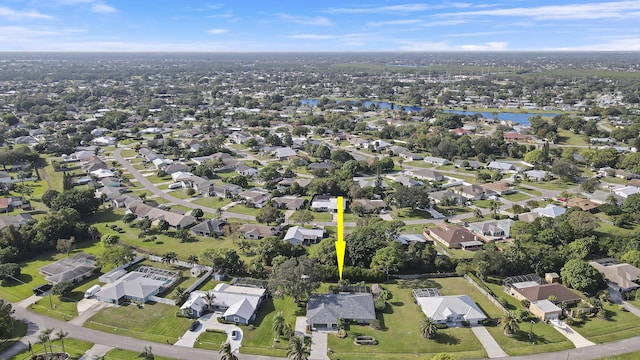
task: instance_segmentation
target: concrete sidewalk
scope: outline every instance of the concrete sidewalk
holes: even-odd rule
[[[489,358],[497,358],[508,357],[508,355],[501,349],[499,345],[484,326],[472,326],[471,330],[481,343],[485,349]]]
[[[550,324],[563,335],[573,343],[576,348],[581,348],[595,345],[596,344],[588,340],[574,330],[563,322],[559,321],[550,321]]]

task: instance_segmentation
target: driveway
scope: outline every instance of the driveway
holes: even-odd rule
[[[223,314],[217,312],[215,313],[210,313],[198,318],[201,324],[198,328],[193,331],[186,330],[188,331],[173,345],[188,347],[193,347],[199,335],[209,329],[224,330],[227,334],[227,341],[230,341],[232,352],[237,352],[241,346],[241,342],[243,338],[243,333],[241,329],[235,325],[219,323],[217,319]],[[231,339],[231,333],[232,329],[238,331],[240,335],[236,340]]]
[[[508,355],[501,349],[499,345],[487,330],[484,326],[472,326],[471,330],[481,343],[485,349],[489,358],[497,358],[508,357]]]
[[[104,302],[101,302],[95,299],[81,299],[77,304],[78,316],[69,321],[69,323],[76,325],[82,326],[86,321],[101,310],[112,305]]]
[[[108,352],[113,349],[112,347],[104,345],[96,344],[94,346],[85,352],[85,354],[80,357],[80,360],[94,360],[98,359],[103,356]]]
[[[596,344],[588,340],[574,330],[563,322],[559,321],[550,321],[549,323],[557,330],[574,344],[575,347],[577,348],[588,347]]]
[[[320,331],[311,331],[311,349],[310,353],[309,360],[330,360],[327,354],[328,348],[327,341],[328,343],[328,332]]]

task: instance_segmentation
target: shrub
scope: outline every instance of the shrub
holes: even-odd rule
[[[530,305],[531,304],[529,300],[524,299],[522,300],[521,301],[521,305],[526,309],[528,309]]]
[[[375,310],[381,312],[383,312],[386,308],[387,304],[384,300],[380,299],[378,299],[375,304]]]
[[[437,323],[436,326],[436,328],[441,330],[442,329],[447,329],[448,327],[449,326],[445,323]]]
[[[217,333],[226,334],[226,331],[218,329],[213,329],[209,328],[204,331],[212,333]]]
[[[503,298],[499,298],[498,301],[500,304],[501,305],[505,308],[507,308],[509,304],[507,300]]]
[[[465,320],[466,321],[462,321],[461,324],[463,326],[468,327],[470,326],[470,322]]]

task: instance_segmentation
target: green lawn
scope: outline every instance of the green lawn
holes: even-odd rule
[[[217,351],[220,349],[222,343],[226,342],[227,338],[227,334],[219,332],[202,332],[199,336],[194,346],[195,348],[199,348]]]
[[[328,212],[320,212],[312,211],[313,217],[313,221],[320,222],[328,222],[332,221],[333,217],[332,213]],[[295,213],[301,212],[298,210],[291,216],[295,216]]]
[[[125,149],[121,151],[121,156],[125,158],[128,158],[136,156],[136,151],[132,149]]]
[[[187,189],[177,189],[179,190],[174,190],[167,193],[167,195],[180,199],[188,199],[192,197],[194,197],[187,194]]]
[[[433,164],[429,164],[425,162],[422,160],[415,160],[417,161],[403,162],[403,164],[414,166],[416,167],[427,168],[433,168],[436,166]]]
[[[542,196],[542,193],[539,191],[530,187],[520,186],[521,185],[516,185],[515,188],[518,189],[519,189],[529,194],[536,196]],[[533,184],[538,184],[536,183],[530,183],[530,186],[536,186]]]
[[[504,198],[513,202],[517,202],[526,200],[531,198],[531,197],[520,192],[516,192],[511,194],[502,195]]]
[[[163,177],[160,177],[155,174],[152,175],[144,177],[151,182],[155,184],[157,183],[172,182],[172,177],[168,175]]]
[[[235,213],[247,215],[256,216],[260,209],[256,208],[250,208],[243,205],[235,205],[229,209],[227,211]]]
[[[394,220],[411,220],[428,219],[432,218],[431,214],[425,211],[420,210],[402,209],[393,209],[390,213]]]
[[[570,145],[577,146],[585,146],[589,145],[585,140],[583,136],[574,133],[568,130],[558,129],[558,139],[557,143],[560,144]]]
[[[249,354],[286,357],[287,341],[283,339],[279,342],[274,344],[274,335],[272,329],[273,316],[281,310],[286,322],[295,328],[295,316],[303,316],[306,312],[304,308],[299,308],[290,297],[267,299],[261,306],[254,322],[255,327],[242,326],[243,332],[242,348],[241,349],[242,353]]]
[[[230,203],[231,201],[230,199],[217,197],[201,197],[191,202],[194,204],[196,204],[211,208],[216,209],[220,208]]]
[[[606,303],[604,307],[608,315],[606,319],[588,318],[584,324],[572,326],[575,330],[588,339],[596,343],[603,343],[628,338],[640,334],[640,319],[631,313],[626,311],[621,311],[618,305],[614,305]]]
[[[557,179],[547,182],[537,182],[523,181],[522,184],[539,188],[547,190],[566,190],[573,187],[577,186],[577,184],[572,182],[565,183]]]
[[[66,352],[70,354],[70,359],[78,359],[88,350],[94,345],[88,342],[76,339],[70,338],[64,339],[64,347]],[[27,349],[21,353],[11,358],[11,360],[22,360],[30,358],[30,353]],[[51,342],[54,352],[62,352],[62,344],[60,340],[56,340]],[[35,355],[36,354],[40,354],[44,352],[43,344],[33,344],[32,348]],[[58,331],[55,329],[54,333]]]
[[[415,288],[436,287],[444,294],[463,294],[471,285],[461,278],[446,278],[448,279],[399,281],[382,285],[393,294],[389,308],[383,313],[377,313],[382,326],[382,330],[374,330],[367,326],[350,326],[347,338],[342,339],[329,335],[329,348],[333,350],[332,359],[405,359],[409,357],[424,358],[428,359],[436,353],[443,352],[455,353],[456,358],[481,358],[486,356],[485,352],[480,343],[469,328],[454,328],[439,331],[439,335],[434,339],[425,339],[420,335],[418,330],[420,322],[424,316],[420,308],[415,304],[410,291]],[[358,335],[366,335],[373,336],[380,344],[366,347],[353,345],[353,338]]]
[[[28,307],[29,310],[61,320],[67,321],[78,316],[77,307],[77,302],[84,298],[84,294],[87,289],[95,284],[99,284],[98,275],[96,275],[81,284],[68,294],[61,296],[52,295],[44,297]]]
[[[167,341],[174,343],[186,332],[191,322],[191,319],[174,316],[178,309],[177,307],[158,303],[148,303],[142,308],[132,305],[105,308],[92,317],[85,323],[85,327],[129,337],[145,340],[165,343]]]
[[[476,206],[482,208],[488,209],[490,208],[490,204],[489,206],[491,200],[474,200],[473,203]]]
[[[142,348],[140,352],[136,352],[127,350],[119,349],[113,349],[105,354],[105,359],[132,360],[138,360],[141,358],[138,356],[143,350]],[[157,356],[158,355],[154,355],[154,360],[175,360],[175,359]],[[153,353],[153,348],[152,351]]]

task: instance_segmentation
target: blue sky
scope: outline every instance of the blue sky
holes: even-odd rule
[[[640,51],[640,1],[582,1],[578,0],[534,1],[511,0],[495,1],[388,1],[382,0],[348,1],[242,1],[214,2],[179,0],[0,0],[0,51],[234,51],[461,51],[548,50],[627,50]]]

